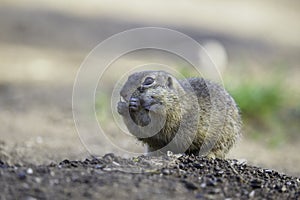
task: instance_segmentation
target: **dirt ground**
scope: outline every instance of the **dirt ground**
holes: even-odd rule
[[[279,199],[298,199],[300,196],[300,178],[292,177],[277,172],[273,170],[259,168],[245,164],[236,160],[222,160],[218,159],[214,160],[192,156],[171,155],[167,156],[154,158],[142,156],[129,159],[125,159],[117,157],[112,154],[108,154],[103,157],[86,159],[82,161],[75,161],[65,160],[57,164],[53,163],[47,166],[43,165],[8,166],[0,161],[0,169],[1,177],[0,181],[1,191],[1,199],[53,199],[63,199],[67,198],[78,199],[173,199]]]
[[[153,21],[142,17],[135,20],[132,16],[127,19],[122,15],[113,15],[106,11],[98,14],[91,8],[83,7],[81,12],[70,11],[66,6],[56,7],[56,4],[37,4],[33,1],[32,6],[21,1],[18,5],[8,1],[0,6],[0,119],[0,169],[1,199],[21,198],[28,199],[50,199],[56,194],[61,193],[60,198],[71,197],[95,198],[99,195],[120,198],[133,197],[139,200],[146,196],[153,199],[161,195],[170,199],[175,196],[179,199],[189,197],[218,199],[227,197],[238,198],[261,197],[270,198],[271,193],[279,199],[299,196],[299,180],[280,173],[285,173],[292,176],[300,176],[300,158],[299,153],[300,140],[274,149],[266,148],[264,144],[244,137],[241,141],[231,152],[228,157],[241,160],[245,159],[249,164],[242,170],[249,169],[250,173],[242,172],[242,178],[234,172],[242,165],[234,164],[234,169],[230,167],[230,161],[216,161],[216,163],[200,158],[199,162],[210,162],[205,168],[210,172],[205,174],[203,170],[197,171],[193,166],[179,170],[180,163],[189,164],[179,160],[174,165],[152,169],[147,158],[139,158],[137,163],[131,157],[137,155],[131,152],[143,152],[143,147],[135,139],[122,136],[117,136],[129,152],[123,152],[104,139],[98,147],[102,154],[113,153],[124,158],[115,157],[84,162],[59,162],[65,159],[72,160],[83,160],[91,156],[80,141],[74,125],[72,113],[72,91],[76,73],[85,57],[97,44],[113,34],[132,28],[147,26],[162,26],[182,31],[200,42],[212,39],[220,41],[228,52],[229,62],[233,67],[227,69],[235,71],[234,66],[245,63],[269,66],[274,62],[288,61],[287,66],[288,72],[287,84],[292,83],[294,88],[298,89],[300,43],[291,37],[287,40],[281,39],[281,34],[289,34],[289,32],[273,34],[270,40],[260,36],[260,31],[255,32],[255,27],[246,34],[242,31],[241,33],[223,32],[227,28],[214,23],[207,25],[201,20],[199,27],[195,21],[183,26],[174,20],[167,18],[161,21],[157,19]],[[205,177],[217,173],[216,165],[226,166],[228,173],[224,178],[224,182],[211,183],[217,185],[214,189],[206,186],[212,177]],[[118,168],[129,166],[130,170],[141,169],[152,172],[142,174],[126,173]],[[280,172],[257,174],[260,169],[250,165],[259,166]],[[284,19],[299,19],[293,8]],[[240,189],[236,184],[242,183],[245,178],[246,183]],[[295,31],[290,33],[295,35],[299,29],[295,25]],[[111,188],[118,189],[120,193],[114,193]],[[236,188],[228,191],[224,191],[230,187]],[[164,10],[159,10],[161,18]],[[92,10],[92,14],[88,14],[88,9]],[[117,13],[117,8],[110,13]],[[285,14],[290,10],[284,8]],[[163,188],[153,187],[157,184]],[[131,169],[135,163],[137,168]],[[45,192],[51,186],[51,191]],[[182,175],[183,171],[189,175]],[[266,71],[275,69],[269,68]]]

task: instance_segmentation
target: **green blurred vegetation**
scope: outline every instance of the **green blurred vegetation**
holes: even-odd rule
[[[285,100],[283,96],[283,91],[279,83],[275,84],[266,83],[250,82],[246,82],[240,84],[234,88],[229,90],[231,94],[239,106],[243,115],[247,119],[255,119],[264,120],[271,116],[279,111],[281,105],[283,105]]]
[[[288,121],[299,128],[299,125],[293,117],[290,111],[294,109],[290,107],[291,103],[289,102],[296,102],[291,91],[284,87],[282,81],[273,79],[273,81],[268,80],[264,81],[250,80],[241,81],[233,87],[227,88],[229,92],[233,97],[240,108],[244,124],[244,131],[246,136],[258,141],[264,141],[269,148],[277,148],[284,144],[289,142],[294,138],[295,134],[286,122]]]
[[[110,111],[110,98],[105,92],[101,92],[96,94],[95,103],[96,104],[95,107],[96,115],[99,121],[102,122],[107,123],[109,119],[107,116]]]

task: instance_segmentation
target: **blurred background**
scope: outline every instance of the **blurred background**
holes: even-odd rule
[[[300,79],[300,2],[295,0],[283,1],[243,1],[231,0],[222,2],[217,0],[209,1],[185,0],[176,1],[140,0],[88,0],[83,3],[76,1],[19,0],[15,1],[1,0],[0,5],[0,86],[0,159],[12,163],[48,163],[65,159],[83,159],[89,154],[79,140],[72,117],[72,89],[76,73],[87,54],[98,44],[112,35],[128,29],[146,26],[156,26],[174,29],[188,35],[205,46],[220,68],[226,89],[231,93],[241,108],[244,124],[244,137],[230,153],[229,158],[246,159],[248,163],[275,169],[289,174],[300,175],[300,133]],[[114,122],[106,122],[111,138],[115,138],[131,151],[142,152],[144,148],[133,138],[116,134]],[[105,108],[110,106],[110,101],[100,95],[97,99],[97,112],[99,119],[105,120]],[[128,156],[124,151],[115,151],[111,144],[104,140],[99,146],[104,153],[113,152],[119,155]],[[179,66],[179,70],[186,75],[193,75],[192,71]],[[107,75],[103,84],[111,87],[111,78]],[[139,62],[128,57],[126,63],[138,64]]]

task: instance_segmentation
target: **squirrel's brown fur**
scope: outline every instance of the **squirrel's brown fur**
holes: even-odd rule
[[[241,120],[238,107],[233,99],[224,88],[213,82],[200,78],[193,78],[178,80],[168,73],[163,71],[142,71],[131,75],[121,90],[120,94],[123,99],[118,104],[118,111],[123,117],[125,123],[130,132],[134,135],[141,141],[147,144],[150,152],[160,151],[165,152],[169,150],[178,153],[198,154],[205,155],[212,157],[224,158],[226,154],[240,136],[241,132]]]

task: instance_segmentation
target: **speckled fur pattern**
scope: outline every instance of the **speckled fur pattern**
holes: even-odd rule
[[[200,78],[193,78],[178,80],[166,72],[162,71],[145,71],[132,74],[121,90],[120,94],[124,100],[118,103],[118,111],[123,117],[124,122],[131,133],[137,137],[137,139],[148,145],[149,152],[160,150],[173,140],[175,143],[175,149],[169,149],[178,153],[183,153],[183,148],[185,153],[190,154],[199,154],[208,156],[214,158],[224,158],[226,154],[238,139],[241,134],[241,119],[237,105],[233,99],[224,88],[210,81]],[[150,111],[145,109],[142,105],[135,111],[131,111],[128,107],[131,98],[139,99],[142,102],[148,102],[155,99],[155,103],[151,107]],[[150,76],[154,78],[156,83],[140,92],[138,88],[142,85],[145,78]],[[154,129],[156,125],[162,127],[158,129],[157,134],[148,137],[141,137],[146,132]],[[178,137],[175,135],[183,129],[183,134]],[[159,123],[164,122],[164,118],[166,123],[158,125]]]

